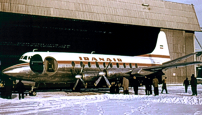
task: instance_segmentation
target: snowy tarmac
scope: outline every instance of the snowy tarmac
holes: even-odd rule
[[[26,96],[25,99],[19,100],[17,94],[13,94],[13,99],[4,99],[0,98],[0,115],[5,114],[13,114],[28,115],[26,114],[33,115],[92,115],[150,115],[202,115],[202,85],[198,85],[197,89],[198,93],[198,96],[191,96],[191,86],[188,90],[188,93],[184,93],[184,86],[176,85],[168,85],[167,88],[169,94],[159,94],[159,96],[149,95],[150,96],[145,95],[144,87],[139,87],[139,95],[134,95],[132,87],[130,90],[130,94],[124,96],[121,89],[120,94],[109,94],[108,91],[98,92],[85,92],[81,93],[77,92],[66,92],[62,91],[52,92],[37,92],[37,96]],[[161,90],[161,86],[159,86],[159,93]]]

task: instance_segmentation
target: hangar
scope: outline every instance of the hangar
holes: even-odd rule
[[[160,0],[1,0],[0,3],[0,49],[0,56],[2,63],[2,69],[7,66],[17,62],[21,55],[25,52],[30,51],[35,48],[41,50],[75,52],[82,52],[89,53],[94,50],[97,53],[124,55],[137,55],[151,52],[154,49],[157,37],[159,31],[164,31],[167,37],[171,58],[171,60],[189,53],[194,52],[194,31],[201,31],[193,5],[169,2]],[[170,69],[166,71],[166,75],[169,83],[181,83],[186,77],[190,77],[195,71],[195,66],[189,66],[180,68]],[[196,57],[192,57],[186,61],[192,61],[196,59]]]

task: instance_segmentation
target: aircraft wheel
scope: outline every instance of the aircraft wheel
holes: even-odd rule
[[[29,96],[36,96],[37,92],[36,94],[36,91],[31,91],[30,93],[29,91]]]

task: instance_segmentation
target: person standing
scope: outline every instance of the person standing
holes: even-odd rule
[[[129,94],[129,80],[127,78],[123,77],[123,85],[122,85],[124,90],[124,94]]]
[[[13,82],[11,79],[12,78],[8,78],[7,80],[6,78],[5,85],[5,91],[6,97],[7,99],[11,99],[12,98],[12,94]]]
[[[161,92],[162,94],[165,89],[166,93],[167,94],[168,94],[166,85],[166,81],[167,77],[166,76],[164,80],[163,78],[162,87],[162,91]]]
[[[153,84],[155,97],[157,95],[159,95],[158,87],[158,83],[159,83],[158,79],[155,77],[153,80]]]
[[[138,90],[139,82],[135,76],[134,76],[132,80],[131,85],[133,86],[134,94],[137,95],[138,95]]]
[[[148,77],[148,90],[149,94],[147,95],[151,95],[152,93],[152,81],[150,77]]]
[[[148,95],[152,94],[151,87],[151,83],[152,85],[150,78],[145,76],[144,85],[145,83],[145,94]]]
[[[19,95],[19,99],[21,99],[21,93],[22,95],[22,99],[24,99],[24,93],[25,87],[23,83],[22,83],[20,79],[19,81],[16,85]]]
[[[185,87],[185,93],[187,93],[188,85],[189,87],[189,82],[188,78],[186,78],[183,83],[183,84]]]
[[[195,74],[192,74],[191,79],[191,86],[192,92],[192,96],[195,95],[197,96],[197,80],[194,75]]]

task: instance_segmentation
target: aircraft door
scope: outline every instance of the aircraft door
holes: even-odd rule
[[[43,62],[42,57],[38,54],[34,55],[30,60],[30,67],[33,72],[41,74],[43,71]]]
[[[52,57],[46,57],[44,61],[45,67],[45,72],[50,76],[56,73],[58,68],[58,64],[56,60],[57,59],[55,59]]]

